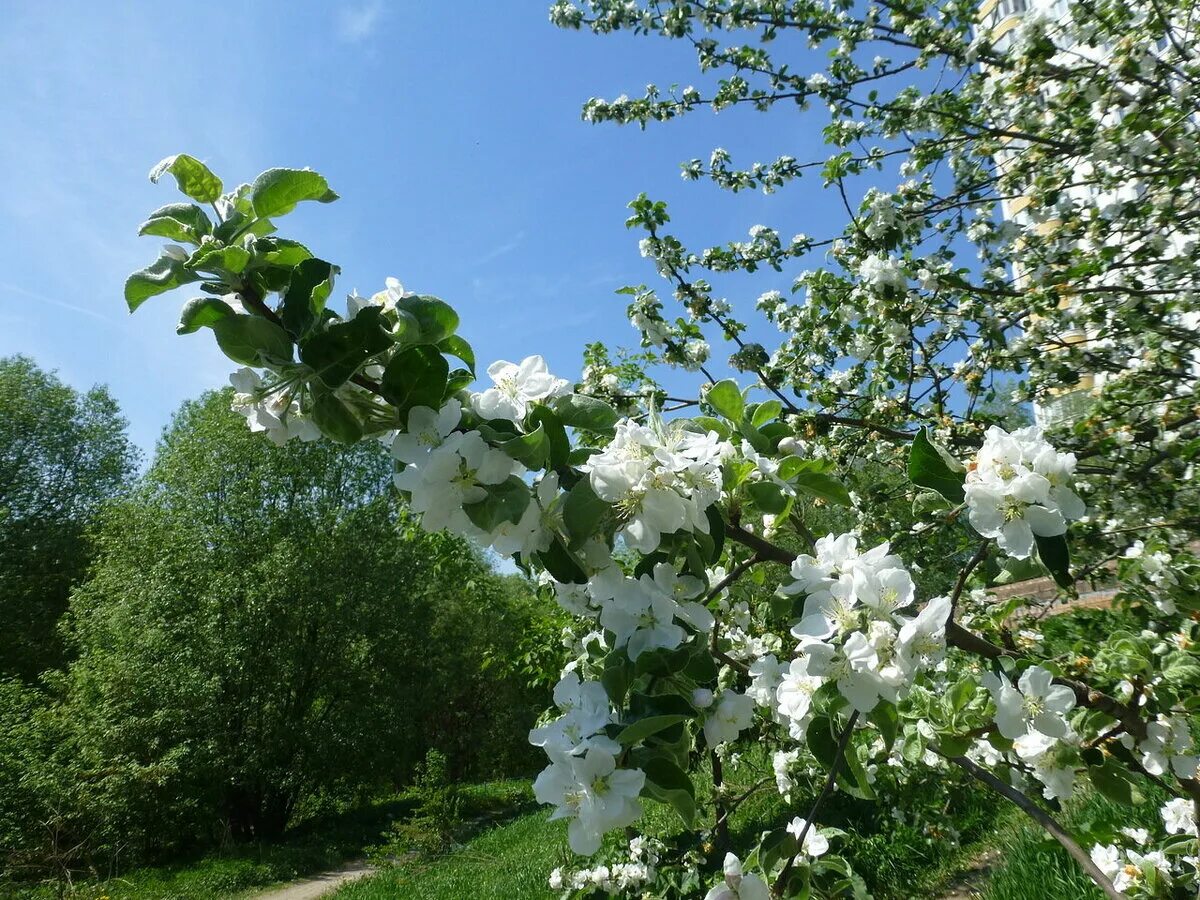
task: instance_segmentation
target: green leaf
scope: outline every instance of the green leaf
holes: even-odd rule
[[[651,756],[640,765],[647,778],[642,792],[654,799],[672,806],[688,829],[693,829],[696,815],[695,793],[694,786],[685,772],[672,761],[662,756]]]
[[[710,652],[706,642],[697,640],[693,645],[693,650],[688,663],[684,670],[686,676],[701,684],[713,682],[717,679],[719,672],[717,664]]]
[[[544,405],[539,404],[532,407],[526,417],[530,425],[544,429],[549,445],[549,458],[547,468],[556,469],[566,465],[570,454],[570,441],[564,426],[555,413]]]
[[[812,719],[806,733],[806,742],[810,751],[826,770],[831,769],[837,752],[837,742],[833,734],[833,724],[827,716],[817,716]]]
[[[511,458],[521,463],[529,469],[534,470],[543,468],[546,464],[550,450],[550,443],[543,428],[539,425],[534,431],[519,436],[499,444],[498,448]]]
[[[901,749],[901,755],[908,763],[915,764],[919,762],[923,759],[925,749],[925,744],[923,736],[913,727],[905,736]]]
[[[174,176],[180,191],[200,203],[210,203],[218,199],[223,191],[222,181],[201,162],[188,154],[179,154],[161,160],[151,171],[149,177],[152,183],[157,183],[164,174],[170,174]]]
[[[446,389],[443,396],[448,399],[467,387],[475,380],[475,376],[470,371],[460,368],[455,368],[449,372]]]
[[[968,676],[959,680],[950,690],[947,696],[952,713],[956,713],[963,709],[973,698],[977,686],[974,679]]]
[[[757,405],[751,417],[751,422],[755,427],[760,428],[777,418],[782,411],[782,402],[772,399]]]
[[[771,872],[776,865],[795,856],[799,848],[794,835],[783,828],[779,828],[764,834],[758,847],[759,861],[764,871]]]
[[[310,250],[304,245],[295,241],[279,238],[260,238],[255,245],[256,255],[263,264],[291,269],[313,256]]]
[[[146,222],[139,227],[138,234],[145,236],[158,236],[185,243],[200,244],[201,238],[212,233],[212,224],[206,213],[199,207],[193,204],[177,203],[167,205],[153,211]]]
[[[899,723],[899,714],[895,705],[887,702],[880,702],[870,714],[868,718],[879,730],[888,751],[890,752],[897,738]]]
[[[781,480],[790,481],[801,473],[813,472],[826,474],[833,470],[833,462],[823,459],[804,459],[794,456],[789,456],[780,462],[777,474]]]
[[[238,275],[246,268],[251,258],[250,253],[238,245],[221,246],[217,243],[211,242],[199,248],[187,261],[186,267],[193,270]]]
[[[619,708],[623,703],[632,679],[632,665],[624,648],[619,648],[612,651],[606,656],[600,678],[602,684],[612,704]]]
[[[611,512],[611,506],[596,495],[590,484],[590,479],[584,476],[567,493],[563,503],[563,520],[573,547],[581,546],[588,537],[595,533],[601,520]]]
[[[363,432],[362,424],[349,406],[332,392],[322,391],[315,396],[312,412],[313,420],[322,433],[334,440],[343,443],[353,443],[361,439]]]
[[[683,670],[691,660],[692,650],[690,646],[686,645],[675,649],[657,648],[643,652],[636,660],[634,668],[635,676],[646,674],[658,676],[671,676]]]
[[[420,332],[419,338],[422,342],[436,344],[454,335],[459,323],[459,316],[451,306],[438,298],[430,296],[413,295],[404,297],[397,303],[397,308],[413,317],[417,322]],[[464,360],[473,371],[474,363],[473,359]]]
[[[313,171],[282,168],[272,168],[260,174],[251,187],[250,198],[256,218],[264,219],[289,213],[301,201],[315,201],[325,203],[338,199],[338,195],[330,190],[325,178]]]
[[[510,476],[505,481],[495,485],[483,485],[488,495],[485,499],[478,502],[464,505],[464,511],[474,524],[485,531],[491,531],[504,522],[515,523],[521,518],[530,501],[530,489],[518,476]]]
[[[937,446],[929,437],[928,428],[922,428],[913,440],[908,462],[908,472],[910,480],[914,483],[937,492],[952,503],[962,503],[966,497],[963,488],[965,473],[952,467],[949,460],[949,454]]]
[[[635,745],[649,737],[673,725],[687,720],[689,716],[679,715],[659,715],[641,719],[627,726],[618,733],[617,740],[621,745],[627,747]]]
[[[948,757],[956,757],[965,755],[968,750],[971,746],[971,739],[965,735],[949,734],[938,734],[938,743],[939,751],[944,755]]]
[[[445,353],[455,357],[465,363],[471,374],[475,373],[476,358],[472,348],[466,340],[459,336],[452,334],[437,343],[438,349]]]
[[[179,335],[196,332],[201,327],[210,326],[227,317],[236,315],[235,311],[226,303],[220,299],[212,297],[197,297],[187,301],[182,309],[179,323],[176,330]]]
[[[770,439],[746,419],[742,419],[737,425],[737,430],[751,445],[758,453],[769,454],[773,452],[774,448]]]
[[[1093,784],[1099,792],[1109,799],[1124,805],[1133,806],[1141,803],[1143,799],[1141,793],[1137,791],[1121,765],[1111,758],[1106,760],[1103,766],[1088,769],[1088,773]]]
[[[218,345],[229,358],[244,365],[258,366],[268,362],[290,362],[292,358],[292,339],[281,327],[266,319],[252,315],[236,315],[219,319],[212,326]]]
[[[705,516],[709,526],[709,534],[712,544],[712,553],[708,561],[713,564],[718,561],[723,551],[726,533],[725,522],[718,504],[714,503],[705,508]]]
[[[865,768],[852,742],[847,745],[843,757],[843,765],[841,771],[846,774],[846,779],[838,782],[842,787],[854,796],[869,800],[875,798],[875,793],[869,779]]]
[[[416,345],[399,350],[387,365],[381,380],[382,395],[403,414],[414,407],[423,406],[436,410],[440,408],[447,387],[449,364],[439,351],[431,345]]]
[[[781,513],[787,506],[789,498],[785,495],[777,484],[769,481],[749,482],[746,487],[747,492],[757,506],[764,512],[771,514]]]
[[[335,276],[340,272],[338,267],[317,258],[307,258],[299,262],[294,269],[286,290],[283,294],[280,315],[284,325],[292,334],[302,337],[320,320],[328,298],[333,289]]]
[[[352,377],[358,369],[370,359],[392,346],[392,341],[381,319],[381,308],[369,307],[362,310],[354,319],[332,323],[324,331],[314,334],[301,344],[300,360],[312,368],[316,376],[329,388],[339,387]]]
[[[852,501],[846,487],[838,480],[821,472],[811,471],[803,471],[794,476],[794,484],[802,490],[833,504],[848,507],[852,506]]]
[[[704,433],[711,431],[716,432],[720,440],[728,440],[730,436],[731,432],[727,423],[715,417],[701,415],[694,417],[691,421],[700,427]]]
[[[734,422],[740,422],[744,411],[744,400],[736,383],[731,379],[726,379],[711,385],[704,398],[710,406],[721,415]]]
[[[554,579],[562,583],[582,584],[587,582],[587,575],[582,566],[572,552],[568,550],[559,537],[556,534],[548,549],[537,554],[539,561]]]
[[[213,232],[215,238],[224,243],[230,243],[249,234],[260,237],[271,234],[276,230],[274,225],[267,219],[256,219],[249,213],[234,211],[228,215],[225,220],[215,225]]]
[[[603,434],[611,433],[619,417],[615,409],[605,402],[591,396],[576,394],[571,394],[555,398],[550,402],[550,407],[560,419],[565,426]]]
[[[1054,581],[1061,587],[1068,588],[1074,584],[1074,579],[1070,572],[1070,555],[1065,535],[1059,535],[1047,537],[1034,535],[1039,558],[1053,577]]]
[[[148,298],[174,289],[184,284],[198,281],[201,277],[185,269],[185,262],[164,251],[155,262],[149,266],[130,275],[125,282],[124,295],[128,308],[132,312]]]
[[[1008,556],[1000,565],[1000,571],[993,580],[994,584],[1001,585],[1015,583],[1042,576],[1042,570],[1037,560],[1031,558],[1020,560]]]
[[[1191,654],[1184,652],[1177,652],[1164,657],[1161,672],[1163,679],[1169,683],[1179,685],[1183,684],[1192,685],[1200,685],[1200,664]]]

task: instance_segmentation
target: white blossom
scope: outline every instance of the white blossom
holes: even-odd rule
[[[614,754],[594,746],[581,756],[554,755],[550,765],[539,774],[533,786],[537,802],[557,807],[550,819],[568,819],[568,839],[572,850],[579,855],[590,855],[598,851],[604,832],[631,825],[642,814],[638,797],[645,783],[645,773],[638,769],[617,769]]]
[[[519,364],[502,360],[492,363],[487,371],[495,386],[472,396],[472,406],[483,419],[507,419],[517,422],[523,420],[531,404],[569,393],[571,385],[566,380],[555,377],[549,372],[544,358],[538,354],[526,358]]]

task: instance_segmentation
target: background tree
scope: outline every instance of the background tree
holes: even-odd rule
[[[522,681],[498,679],[483,668],[484,652],[514,654],[533,611],[524,583],[496,577],[479,554],[459,539],[422,533],[409,518],[391,486],[391,460],[378,442],[340,451],[324,441],[276,448],[230,411],[228,391],[185,404],[161,440],[155,461],[134,493],[103,511],[93,535],[97,556],[90,578],[74,593],[64,629],[75,660],[51,684],[57,701],[18,718],[22,734],[55,735],[8,752],[25,759],[23,785],[4,799],[35,797],[35,837],[78,848],[74,864],[140,860],[221,840],[277,837],[305,803],[348,800],[403,784],[430,747],[445,751],[456,777],[487,777],[529,770],[536,758],[523,739],[547,695]],[[44,858],[55,850],[34,842]]]
[[[125,434],[126,424],[113,398],[103,386],[79,393],[25,356],[0,358],[0,622],[0,675],[15,675],[32,682],[40,672],[63,663],[63,648],[55,626],[66,607],[71,586],[83,575],[89,556],[84,531],[100,504],[126,487],[137,463],[137,452]]]

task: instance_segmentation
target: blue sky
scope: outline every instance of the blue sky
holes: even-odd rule
[[[5,238],[0,244],[0,355],[25,352],[78,388],[106,382],[122,404],[136,442],[148,450],[181,400],[225,383],[232,368],[206,333],[177,338],[174,327],[186,290],[152,299],[131,318],[120,297],[125,276],[156,257],[158,239],[136,237],[136,228],[150,209],[176,199],[173,185],[148,183],[148,169],[164,156],[184,151],[203,159],[231,186],[273,166],[311,167],[324,174],[343,199],[329,206],[310,204],[282,221],[283,231],[343,268],[338,290],[372,293],[392,274],[412,290],[440,295],[457,307],[480,361],[544,353],[556,373],[575,378],[584,342],[633,343],[617,287],[658,279],[624,226],[625,204],[642,190],[671,204],[673,232],[699,244],[742,238],[753,223],[818,234],[841,229],[844,213],[811,184],[776,195],[734,194],[679,179],[678,163],[724,145],[740,160],[821,154],[816,117],[739,111],[700,114],[644,131],[583,123],[578,112],[586,97],[639,93],[645,83],[703,83],[688,45],[661,39],[561,31],[548,23],[547,0],[461,0],[457,3],[360,1],[351,3],[281,2],[180,4],[65,2],[9,5],[0,37],[5,87],[0,96],[6,139],[0,143],[0,198]],[[770,273],[741,281],[733,301],[750,302],[763,290],[787,287],[788,279]]]

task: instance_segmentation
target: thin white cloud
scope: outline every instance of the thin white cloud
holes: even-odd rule
[[[0,293],[4,292],[18,294],[41,303],[45,303],[89,316],[110,324],[114,324],[114,320],[110,317],[96,311],[37,293],[13,284],[0,282]]]
[[[339,37],[344,41],[351,43],[358,43],[368,38],[373,33],[381,18],[384,10],[382,0],[369,0],[369,2],[344,7],[339,11],[337,24]]]
[[[523,230],[518,232],[507,242],[491,250],[473,262],[472,265],[479,266],[492,261],[509,253],[517,248],[524,241],[525,233]]]

